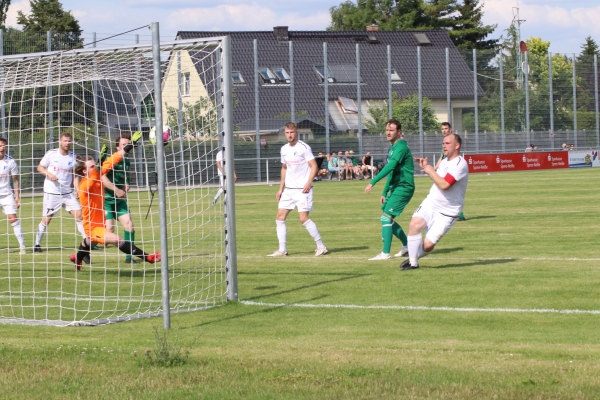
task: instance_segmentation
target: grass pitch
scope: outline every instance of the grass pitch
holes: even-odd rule
[[[583,399],[600,397],[600,311],[597,237],[598,169],[471,175],[465,211],[468,221],[457,223],[430,256],[422,259],[419,271],[399,272],[399,261],[370,262],[366,260],[381,251],[378,185],[370,196],[362,193],[366,182],[324,182],[315,184],[315,211],[311,214],[331,254],[313,258],[314,243],[293,212],[288,219],[288,258],[268,259],[264,256],[278,247],[275,232],[276,186],[236,187],[239,290],[240,302],[200,312],[174,314],[169,339],[190,352],[187,364],[166,368],[145,363],[143,353],[158,346],[152,328],[163,325],[159,318],[88,328],[62,328],[0,325],[0,385],[11,398],[179,398],[322,399],[439,398],[464,399],[497,398]],[[398,222],[406,228],[411,215],[432,184],[428,178],[417,178],[417,192]],[[397,241],[391,251],[400,250]]]

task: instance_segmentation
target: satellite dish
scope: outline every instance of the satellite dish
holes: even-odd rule
[[[524,41],[520,41],[519,48],[520,46],[520,51],[523,53],[527,52],[527,46],[525,42]]]

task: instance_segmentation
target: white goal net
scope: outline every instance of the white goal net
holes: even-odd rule
[[[227,301],[227,275],[228,265],[226,196],[215,197],[223,184],[216,167],[217,153],[224,147],[223,82],[224,60],[223,38],[189,40],[160,44],[160,75],[162,104],[157,104],[152,46],[121,47],[112,49],[89,49],[0,57],[0,136],[9,142],[0,165],[0,198],[4,207],[0,235],[0,322],[58,325],[107,323],[163,313],[161,263],[149,263],[134,255],[133,261],[116,246],[100,244],[90,252],[90,262],[82,264],[79,272],[70,257],[76,253],[82,241],[76,207],[67,194],[78,192],[62,180],[48,184],[45,172],[55,171],[57,178],[69,151],[84,159],[88,157],[98,160],[100,148],[106,144],[108,157],[113,154],[118,138],[142,131],[142,144],[132,150],[117,172],[106,175],[110,183],[105,185],[104,210],[114,233],[151,255],[160,251],[158,176],[163,172],[165,197],[168,276],[171,312],[194,310],[221,304]],[[170,134],[164,148],[164,171],[157,170],[157,146],[150,144],[149,133],[160,108],[164,125],[170,126]],[[73,139],[69,150],[63,142],[64,133]],[[20,190],[20,208],[11,205]],[[60,195],[46,193],[53,187],[60,187]],[[118,197],[122,190],[127,197]],[[114,191],[105,190],[112,184]]]

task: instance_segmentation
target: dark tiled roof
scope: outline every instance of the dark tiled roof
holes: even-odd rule
[[[363,100],[388,99],[387,68],[387,45],[391,46],[392,67],[400,74],[404,84],[393,84],[393,90],[401,97],[411,96],[418,91],[417,52],[417,43],[412,31],[378,31],[374,32],[358,31],[289,31],[289,38],[293,42],[294,58],[294,73],[295,111],[308,111],[308,116],[315,120],[323,120],[325,114],[324,89],[314,68],[315,65],[323,65],[323,42],[327,43],[328,64],[356,64],[356,43],[360,43],[361,95]],[[258,67],[284,67],[289,73],[289,42],[279,42],[272,31],[226,32],[180,31],[178,36],[182,39],[189,39],[231,35],[233,71],[240,71],[245,81],[246,85],[235,85],[235,94],[239,102],[234,110],[235,125],[255,117],[253,39],[258,41]],[[449,48],[452,98],[473,98],[473,77],[472,72],[444,30],[417,32],[427,34],[432,44],[421,47],[422,91],[424,97],[446,99],[445,48]],[[290,112],[290,85],[262,85],[259,91],[261,120]],[[356,84],[329,84],[329,100],[335,100],[339,96],[356,99]],[[367,34],[377,37],[377,43],[368,43]],[[478,94],[483,96],[483,91],[479,87]]]

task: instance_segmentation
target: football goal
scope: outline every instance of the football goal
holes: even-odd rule
[[[0,136],[7,141],[4,153],[0,150],[0,198],[4,210],[0,231],[0,322],[54,325],[80,325],[99,324],[162,315],[165,328],[169,328],[169,313],[197,310],[237,300],[234,187],[233,176],[231,58],[229,37],[159,42],[158,23],[152,23],[153,44],[108,48],[96,48],[0,57]],[[83,240],[90,213],[79,209],[85,202],[75,186],[85,177],[74,174],[77,159],[99,162],[104,145],[108,157],[136,132],[142,132],[142,140],[119,164],[112,165],[101,179],[104,189],[101,210],[106,217],[105,229],[149,254],[161,253],[161,262],[151,263],[143,256],[126,254],[121,246],[96,244],[78,270],[72,259]]]

